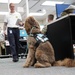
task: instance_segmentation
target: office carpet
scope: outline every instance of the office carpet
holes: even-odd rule
[[[13,61],[12,63],[12,58],[0,58],[0,75],[75,75],[75,67],[70,68],[62,67],[54,67],[56,66],[45,68],[33,68],[35,67],[24,68],[22,67],[25,61],[24,57],[22,60],[20,57],[19,62],[14,63]]]

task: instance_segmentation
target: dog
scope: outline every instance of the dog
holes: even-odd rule
[[[45,34],[42,34],[41,30],[40,32],[40,25],[39,24],[34,17],[30,16],[26,18],[24,28],[25,26],[26,31],[28,35],[27,41],[28,47],[28,53],[27,58],[23,67],[25,67],[23,68],[33,66],[37,68],[42,68],[49,67],[55,62],[55,58],[54,51],[52,44],[49,42],[47,37],[45,36],[43,35]],[[40,40],[38,39],[40,39],[38,35],[40,35],[41,37],[41,34],[43,38],[44,37],[46,37]]]
[[[24,69],[26,67],[34,66],[36,68],[43,68],[53,66],[62,66],[71,67],[75,67],[75,60],[74,59],[66,58],[63,60],[61,60],[55,61],[55,58],[54,49],[51,43],[47,40],[43,42],[41,41],[42,42],[37,42],[36,34],[37,35],[42,34],[42,32],[40,30],[40,25],[39,24],[34,17],[30,16],[26,18],[24,28],[25,28],[28,35],[27,41],[28,47],[28,53],[24,66],[23,64]]]
[[[53,66],[60,66],[71,67],[75,67],[75,60],[74,59],[66,58],[64,60],[60,60],[55,62]]]

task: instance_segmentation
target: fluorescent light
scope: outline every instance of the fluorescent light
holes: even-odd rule
[[[0,15],[6,15],[10,12],[0,12]]]
[[[29,16],[42,16],[46,14],[46,10],[44,9],[43,8],[42,12],[38,13],[29,13]]]
[[[22,1],[20,0],[0,0],[0,3],[9,3],[7,2],[14,3],[20,3]]]
[[[43,16],[45,14],[39,13],[30,13],[29,16]]]
[[[55,1],[44,1],[46,2],[42,3],[42,5],[51,6],[55,6],[57,4],[63,4],[65,2]]]

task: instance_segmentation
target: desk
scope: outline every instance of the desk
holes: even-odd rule
[[[27,40],[25,39],[19,39],[20,42],[27,42]]]
[[[20,45],[20,47],[19,54],[23,55],[21,54],[25,55],[26,58],[28,52],[27,45],[27,40],[25,39],[19,39]],[[21,57],[22,59],[22,56]]]
[[[18,54],[24,54],[26,50],[27,45],[27,41],[24,39],[19,39],[19,43],[20,43]],[[6,55],[7,55],[11,54],[10,45],[7,45],[6,48]]]
[[[58,19],[47,26],[47,33],[46,34],[49,39],[49,40],[52,44],[54,49],[55,55],[55,59],[58,60],[63,60],[65,58],[70,58],[74,59],[73,45],[73,40],[72,36],[73,38],[72,33],[73,33],[72,30],[73,32],[72,27],[72,21],[75,21],[75,20],[71,20],[71,17],[73,16],[75,19],[75,15],[72,15],[71,13],[71,15],[67,15],[63,17]],[[75,25],[75,22],[73,22],[74,23]],[[75,31],[75,28],[74,29]]]
[[[5,44],[3,40],[1,43],[0,41],[0,55],[4,55],[6,51],[5,50]]]

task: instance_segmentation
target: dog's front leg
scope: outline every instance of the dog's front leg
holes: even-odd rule
[[[29,49],[26,61],[23,67],[26,68],[24,67],[28,67],[32,65],[33,63],[33,61],[35,57],[35,52],[33,46],[30,46]]]

